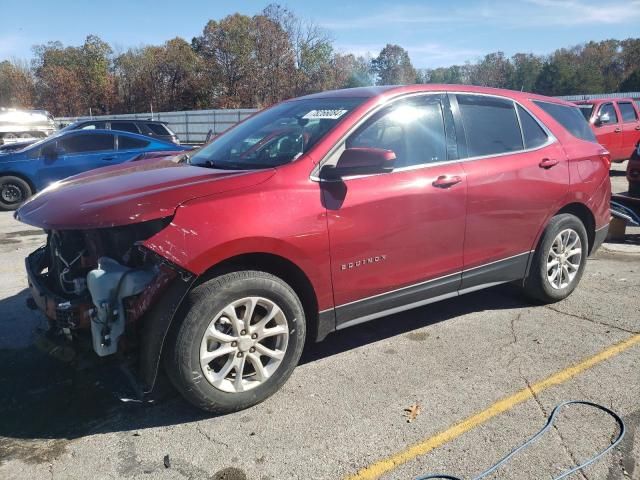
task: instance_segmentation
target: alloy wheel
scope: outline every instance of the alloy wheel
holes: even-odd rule
[[[23,193],[19,186],[11,183],[7,183],[0,186],[0,198],[8,204],[13,204],[21,202],[23,199]]]
[[[284,357],[289,339],[289,330],[287,320],[281,308],[272,301],[263,297],[245,297],[229,304],[211,321],[204,334],[200,347],[200,363],[204,376],[211,385],[220,390],[231,393],[243,392],[254,388],[262,384],[270,378],[280,365]]]
[[[582,247],[580,237],[576,231],[572,229],[564,229],[555,238],[548,253],[547,262],[547,280],[554,289],[562,289],[567,287],[572,283],[580,268],[582,257]]]

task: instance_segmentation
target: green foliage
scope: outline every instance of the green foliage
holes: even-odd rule
[[[33,46],[34,57],[30,66],[17,61],[0,61],[0,105],[45,108],[55,115],[84,115],[88,114],[183,110],[199,108],[263,107],[288,98],[329,89],[389,84],[433,83],[482,85],[556,95],[640,90],[640,38],[591,42],[570,48],[559,49],[547,56],[519,52],[508,59],[503,52],[492,52],[473,63],[420,70],[414,69],[407,51],[399,45],[387,44],[374,58],[335,51],[333,40],[319,27],[298,17],[289,9],[272,3],[254,17],[235,13],[206,23],[201,34],[188,42],[178,36],[160,45],[150,45],[114,53],[110,45],[94,35],[89,35],[81,46],[66,46],[56,41]]]

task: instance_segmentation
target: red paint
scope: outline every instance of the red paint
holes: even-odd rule
[[[640,112],[634,100],[629,98],[619,98],[615,99],[602,99],[574,102],[579,105],[591,105],[593,106],[589,122],[598,140],[611,154],[611,160],[615,162],[622,161],[629,159],[640,141]],[[617,120],[606,124],[597,124],[598,117],[603,107],[608,104],[611,104],[616,112]],[[635,121],[624,121],[619,105],[621,103],[630,103],[635,111],[636,115]]]
[[[469,86],[415,85],[401,87],[369,88],[320,93],[315,96],[355,96],[368,98],[310,151],[292,163],[273,169],[249,172],[215,170],[160,160],[147,160],[91,172],[64,181],[58,188],[46,191],[26,203],[17,213],[19,220],[47,229],[86,229],[128,224],[173,215],[171,224],[143,244],[148,248],[193,273],[201,274],[224,260],[246,253],[266,253],[289,259],[305,273],[314,288],[320,310],[532,250],[550,217],[564,206],[579,202],[591,210],[598,228],[608,224],[610,184],[600,145],[575,138],[530,100],[570,103],[526,93]],[[544,122],[559,141],[543,149],[469,161],[459,161],[375,175],[347,178],[344,182],[322,183],[310,177],[315,167],[354,124],[375,107],[401,94],[434,91],[472,92],[498,95],[518,101]],[[348,269],[348,265],[360,262],[360,267]]]

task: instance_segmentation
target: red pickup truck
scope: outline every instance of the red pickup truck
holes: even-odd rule
[[[633,99],[627,98],[618,98],[616,99],[597,99],[575,102],[593,129],[599,143],[609,150],[612,161],[619,162],[629,159],[640,141],[640,113]]]

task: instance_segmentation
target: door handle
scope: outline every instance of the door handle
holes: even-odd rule
[[[539,166],[540,168],[549,169],[558,164],[560,160],[554,159],[545,158],[540,161]]]
[[[616,127],[614,131],[615,133],[619,133],[623,130],[619,127]]]
[[[442,175],[437,177],[437,179],[433,181],[432,186],[440,188],[448,188],[463,181],[461,180],[463,179],[459,176]]]
[[[110,161],[115,159],[117,157],[113,156],[109,156],[107,157],[103,157],[102,160],[106,161]]]

